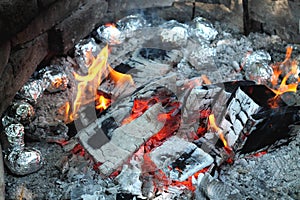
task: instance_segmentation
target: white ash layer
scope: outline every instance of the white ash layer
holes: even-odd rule
[[[158,114],[163,113],[163,109],[160,102],[151,107],[142,115],[133,121],[118,128],[114,130],[112,136],[111,140],[103,145],[98,145],[94,146],[90,138],[101,141],[103,135],[99,134],[95,126],[99,126],[95,123],[91,125],[81,131],[77,135],[85,149],[90,153],[97,162],[103,163],[99,168],[100,172],[104,175],[108,176],[119,168],[142,144],[155,134],[163,127],[164,123],[157,119]]]
[[[197,172],[201,170],[206,167],[210,166],[214,161],[212,157],[194,144],[184,140],[174,135],[161,145],[152,151],[150,153],[151,160],[155,163],[157,167],[163,171],[166,175],[168,177],[172,180],[183,181]],[[183,167],[183,169],[179,168]]]

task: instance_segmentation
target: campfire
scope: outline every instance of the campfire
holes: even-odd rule
[[[242,160],[255,158],[259,159],[282,147],[286,147],[294,139],[291,127],[300,122],[299,105],[296,94],[300,80],[299,75],[299,60],[293,56],[293,45],[286,45],[286,54],[282,61],[275,61],[266,50],[252,48],[236,47],[240,52],[231,53],[233,43],[238,44],[247,39],[243,36],[239,41],[231,35],[216,28],[206,19],[198,16],[187,25],[176,21],[152,22],[140,15],[132,15],[120,20],[114,24],[106,24],[96,29],[97,37],[84,39],[75,48],[75,54],[72,62],[61,59],[54,60],[52,64],[36,72],[17,94],[13,103],[2,118],[2,122],[9,146],[4,149],[5,155],[4,160],[9,171],[20,176],[39,172],[48,159],[39,150],[27,146],[24,142],[24,137],[34,140],[60,144],[68,155],[58,159],[56,166],[60,169],[61,177],[72,179],[81,170],[77,163],[85,163],[84,176],[91,176],[85,191],[77,190],[80,184],[69,186],[70,190],[63,198],[78,199],[140,199],[202,199],[242,199],[246,196],[250,198],[248,193],[232,184],[224,174]],[[270,36],[260,35],[256,37],[270,38]],[[21,199],[25,189],[21,187]],[[97,184],[103,189],[95,189]]]

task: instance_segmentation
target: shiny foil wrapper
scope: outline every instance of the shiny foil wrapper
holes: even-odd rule
[[[215,39],[218,33],[218,32],[213,26],[211,22],[204,18],[200,17],[195,17],[197,18],[194,18],[190,25],[189,29],[189,33],[191,37],[194,37],[201,41],[204,40],[211,41]]]
[[[13,123],[5,127],[4,131],[7,137],[7,139],[10,145],[9,149],[11,150],[9,151],[14,151],[18,152],[23,151],[25,145],[24,142],[24,127],[22,124],[18,123]]]
[[[2,121],[1,119],[3,127],[5,127],[13,123],[18,123],[16,119],[7,115],[5,115],[2,117]]]
[[[18,102],[14,102],[10,108],[10,116],[14,116],[14,118],[18,121],[22,123],[29,123],[33,118],[35,114],[34,109],[32,105],[24,101],[16,101]]]
[[[243,68],[245,72],[245,76],[247,80],[252,80],[260,84],[268,84],[271,79],[273,72],[273,70],[271,66],[269,66],[269,62],[271,61],[271,57],[268,52],[262,50],[258,50],[245,57],[242,61],[244,64]]]
[[[273,70],[271,66],[264,62],[259,63],[257,62],[253,63],[245,69],[245,76],[247,80],[252,80],[258,83],[259,84],[263,84],[267,85],[270,81],[273,73]]]
[[[69,81],[67,76],[63,69],[57,66],[50,66],[52,67],[47,67],[39,72],[43,74],[42,76],[43,78],[43,85],[46,91],[50,92],[51,93],[62,91],[66,89]]]
[[[17,151],[13,151],[9,153],[10,154],[4,156],[4,162],[11,172],[17,175],[25,175],[38,171],[43,166],[44,162],[44,160],[39,151],[33,148],[25,148],[22,152]]]
[[[38,98],[43,95],[44,90],[43,85],[43,81],[41,80],[28,80],[30,81],[26,82],[24,86],[18,91],[17,96],[17,97],[27,101],[31,103],[36,103]]]
[[[125,38],[122,32],[114,25],[103,25],[97,29],[97,34],[98,32],[99,39],[106,43],[110,44],[108,45],[112,45],[121,44],[124,40]]]
[[[138,15],[130,15],[121,19],[116,23],[119,30],[124,31],[133,31],[142,28],[147,25],[147,21],[144,19],[142,15],[136,14]]]
[[[87,54],[88,51],[91,51],[92,55],[95,57],[99,54],[101,50],[100,46],[96,43],[94,38],[88,38],[90,39],[81,40],[75,47],[75,57],[76,61],[79,65],[81,68],[85,68],[91,64],[91,60],[87,58],[86,54]]]
[[[260,50],[252,52],[250,55],[249,55],[244,58],[243,57],[242,63],[244,63],[243,69],[244,68],[246,71],[248,67],[249,67],[254,63],[267,63],[267,64],[271,61],[271,57],[269,53],[265,51],[261,50]]]
[[[174,20],[172,20],[162,24],[161,28],[163,28],[163,29],[160,36],[161,36],[162,42],[166,43],[170,43],[175,44],[179,46],[183,46],[186,45],[188,36],[188,32],[187,30],[188,26],[184,24],[182,24]]]

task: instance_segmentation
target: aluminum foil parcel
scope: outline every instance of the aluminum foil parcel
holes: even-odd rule
[[[35,113],[34,109],[32,105],[24,101],[14,101],[12,105],[9,110],[9,115],[14,118],[18,121],[24,124],[29,123],[33,118],[35,114]]]
[[[25,134],[23,125],[19,123],[13,123],[5,127],[4,131],[7,137],[10,146],[5,151],[4,162],[5,160],[6,165],[12,173],[19,175],[24,175],[32,173],[40,169],[43,165],[43,159],[40,152],[37,150],[33,148],[29,148],[25,147],[24,140],[24,134]]]
[[[111,24],[109,25],[104,25],[98,28],[97,31],[99,38],[104,42],[105,42],[110,45],[114,45],[121,44],[124,40],[125,39],[123,34],[122,33],[115,25]]]
[[[133,31],[142,28],[147,25],[147,22],[142,15],[138,14],[134,15],[130,15],[125,17],[121,19],[116,23],[118,28],[122,31]]]
[[[13,151],[9,153],[11,154],[5,155],[4,160],[5,163],[11,172],[17,175],[25,175],[38,171],[43,166],[44,160],[39,151],[33,148],[25,148],[22,152]]]
[[[34,104],[36,103],[38,98],[43,94],[44,90],[43,85],[43,81],[41,80],[28,80],[30,81],[26,82],[24,86],[19,90],[17,94],[17,98],[19,98]]]
[[[189,32],[190,36],[197,38],[200,41],[205,40],[207,41],[211,41],[215,39],[218,33],[218,32],[213,26],[211,22],[204,18],[200,17],[196,17],[191,23],[189,28]]]
[[[244,64],[243,68],[245,72],[245,76],[247,80],[253,80],[260,84],[267,84],[271,79],[272,73],[273,75],[273,70],[271,66],[269,66],[269,62],[271,61],[271,57],[268,52],[261,50],[257,50],[252,53],[244,58],[242,61]]]
[[[43,86],[45,90],[51,93],[52,93],[65,90],[67,87],[69,81],[67,75],[60,66],[52,66],[51,67],[47,67],[39,72],[41,74],[43,81]]]

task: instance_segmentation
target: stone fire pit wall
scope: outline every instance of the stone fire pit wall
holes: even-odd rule
[[[40,63],[56,55],[67,55],[68,51],[81,39],[88,35],[94,28],[101,24],[108,22],[113,22],[131,13],[139,12],[143,9],[167,20],[175,19],[181,22],[189,21],[195,16],[202,16],[212,21],[218,21],[223,22],[243,32],[248,33],[252,31],[263,31],[270,34],[277,34],[289,42],[300,43],[299,28],[300,13],[296,11],[300,10],[300,4],[293,0],[178,0],[68,0],[6,0],[0,2],[0,94],[0,115],[11,102],[15,94],[28,79]]]

